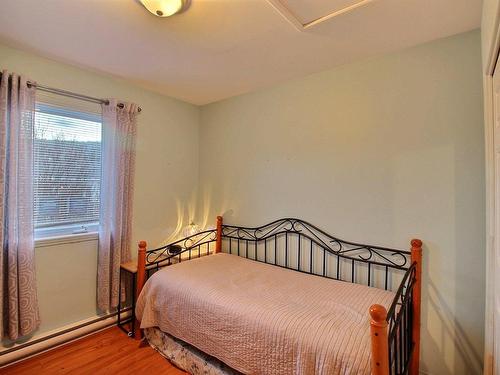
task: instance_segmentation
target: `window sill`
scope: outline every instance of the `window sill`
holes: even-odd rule
[[[71,234],[67,235],[55,236],[37,239],[35,241],[35,248],[39,248],[64,244],[76,243],[90,241],[94,241],[98,240],[98,232],[88,232],[90,233]]]

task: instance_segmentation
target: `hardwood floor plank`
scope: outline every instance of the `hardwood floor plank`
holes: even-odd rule
[[[142,373],[150,375],[158,374],[175,375],[187,374],[185,372],[175,367],[154,350],[146,342],[139,342],[128,337],[117,327],[113,327],[31,358],[10,366],[0,369],[1,374],[15,375],[22,374],[53,375],[64,375],[69,374],[74,375],[135,374]]]

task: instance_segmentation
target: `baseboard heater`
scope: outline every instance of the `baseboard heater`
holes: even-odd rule
[[[68,327],[29,341],[4,350],[0,352],[0,368],[52,349],[88,335],[117,323],[117,312],[113,313],[79,322]],[[121,310],[124,318],[131,316],[131,308],[129,307]]]

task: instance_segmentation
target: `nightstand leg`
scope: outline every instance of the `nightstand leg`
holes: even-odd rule
[[[121,284],[122,276],[121,278],[122,272],[120,267],[119,276],[119,294],[118,298],[117,317],[117,324],[120,328],[121,326]]]
[[[132,295],[131,293],[132,301],[131,320],[131,330],[129,334],[130,337],[132,337],[134,332],[135,332],[135,323],[136,325],[135,318],[135,313],[136,297],[135,293],[136,289],[136,274],[133,274],[132,279]]]

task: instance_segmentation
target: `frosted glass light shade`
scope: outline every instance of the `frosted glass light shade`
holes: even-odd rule
[[[190,2],[187,0],[140,0],[144,7],[153,14],[159,17],[168,17],[180,12],[186,10]]]

